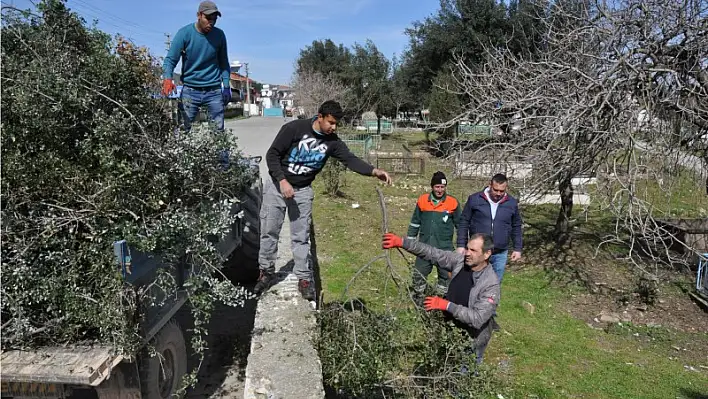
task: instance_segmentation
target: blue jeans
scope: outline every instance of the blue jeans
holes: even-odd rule
[[[218,130],[223,131],[224,127],[224,106],[221,88],[206,90],[195,89],[190,87],[184,86],[181,92],[179,107],[184,125],[185,130],[189,132],[192,123],[199,114],[200,107],[206,105],[208,112],[208,118],[216,124]]]
[[[497,275],[499,280],[500,286],[501,284],[505,268],[508,258],[508,250],[503,251],[495,254],[492,254],[489,261],[493,269]]]

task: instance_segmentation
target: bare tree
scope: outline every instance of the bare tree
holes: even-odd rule
[[[324,101],[331,100],[338,101],[346,109],[350,99],[350,90],[334,76],[332,74],[324,75],[322,73],[310,71],[301,71],[294,76],[293,85],[295,92],[295,106],[302,107],[307,116],[311,116],[316,115],[319,107]]]
[[[657,243],[665,244],[667,230],[653,218],[655,208],[648,197],[639,192],[649,182],[655,182],[687,168],[686,157],[681,151],[690,151],[708,131],[708,3],[704,0],[685,0],[668,4],[658,0],[634,0],[608,3],[581,0],[554,3],[547,15],[541,16],[545,23],[543,50],[532,58],[515,55],[506,49],[487,48],[484,66],[477,68],[469,67],[464,59],[458,58],[453,76],[459,92],[465,100],[463,113],[445,123],[449,126],[463,119],[494,125],[505,133],[503,143],[506,153],[523,154],[533,166],[533,175],[528,187],[530,193],[543,193],[550,189],[557,189],[562,199],[556,225],[557,241],[563,244],[569,237],[569,222],[573,206],[573,178],[602,169],[607,172],[601,189],[606,190],[606,207],[619,221],[614,239],[627,243],[634,253],[658,257],[658,252],[646,249]]]

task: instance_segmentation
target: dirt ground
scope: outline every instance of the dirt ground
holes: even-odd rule
[[[597,326],[602,324],[595,320],[604,314],[616,314],[623,321],[638,325],[653,327],[661,326],[682,332],[699,333],[708,333],[708,313],[685,292],[678,291],[673,287],[669,287],[669,292],[664,294],[660,293],[657,302],[653,305],[645,305],[636,294],[629,294],[630,302],[617,300],[623,294],[599,293],[593,294],[589,293],[574,296],[574,300],[569,304],[568,311],[575,316]]]
[[[638,339],[647,340],[647,329],[656,328],[671,342],[672,351],[669,355],[685,361],[708,366],[708,311],[688,294],[695,289],[695,271],[684,268],[680,270],[662,269],[659,273],[656,294],[653,304],[647,304],[639,293],[638,279],[629,264],[624,264],[606,253],[596,253],[580,248],[548,251],[548,246],[528,255],[531,261],[510,268],[522,269],[533,264],[540,265],[554,277],[556,284],[583,284],[565,305],[565,311],[577,319],[585,321],[592,328],[608,330],[612,328],[645,329]]]

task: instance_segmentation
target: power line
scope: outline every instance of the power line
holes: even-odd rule
[[[132,40],[136,37],[142,37],[149,36],[154,38],[158,36],[158,33],[153,31],[148,32],[144,32],[142,29],[134,28],[130,26],[123,26],[118,24],[102,18],[94,13],[78,8],[74,8],[75,12],[80,12],[81,15],[88,18],[89,17],[93,18],[97,20],[102,24],[109,25],[114,28],[116,28],[117,33],[121,34]],[[160,37],[162,37],[163,33],[159,33]]]
[[[72,0],[70,1],[78,3],[85,8],[83,11],[90,10],[95,14],[99,14],[103,16],[121,24],[131,26],[139,29],[143,32],[151,32],[155,34],[163,35],[163,32],[159,32],[149,27],[135,23],[114,15],[111,13],[104,10],[88,3],[82,0]],[[114,24],[110,24],[122,28],[126,28],[123,26],[119,26]]]

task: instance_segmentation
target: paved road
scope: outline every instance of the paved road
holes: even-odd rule
[[[279,130],[284,123],[284,119],[279,117],[270,117],[266,118],[260,117],[254,117],[246,119],[226,121],[225,126],[226,129],[231,129],[238,138],[238,142],[242,150],[246,155],[253,156],[263,156],[264,158],[261,164],[261,175],[265,176],[267,172],[265,161],[265,154]]]
[[[246,364],[251,345],[251,336],[255,320],[256,300],[249,300],[243,308],[233,308],[218,304],[215,309],[209,327],[209,335],[207,339],[209,348],[206,352],[205,360],[200,369],[198,385],[188,393],[187,398],[192,399],[217,398],[243,398]],[[265,157],[265,153],[284,122],[283,118],[268,118],[255,117],[247,119],[226,121],[226,128],[232,130],[237,135],[240,148],[247,155]],[[233,280],[238,281],[241,276],[238,272],[244,267],[242,254],[236,253],[232,256],[231,264],[227,264],[225,271]],[[268,173],[264,158],[261,164],[261,175]],[[197,366],[196,359],[191,360],[191,367]],[[189,328],[188,322],[182,322]],[[256,267],[254,264],[247,267]],[[249,290],[253,287],[247,286]]]

